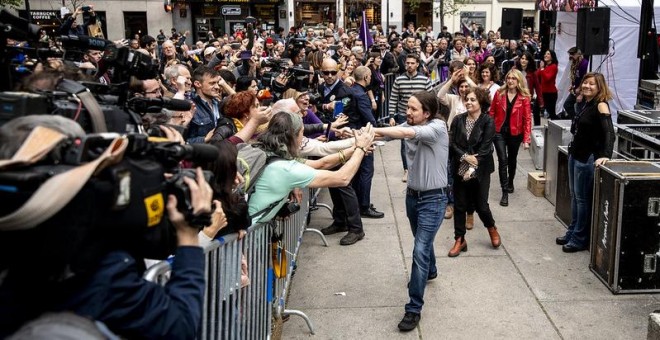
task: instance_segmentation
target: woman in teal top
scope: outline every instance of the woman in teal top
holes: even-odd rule
[[[269,153],[274,154],[283,159],[268,164],[255,184],[255,191],[249,199],[249,215],[259,215],[262,210],[279,201],[273,209],[255,217],[255,221],[266,221],[272,219],[285,201],[292,189],[305,187],[316,188],[347,186],[356,172],[365,154],[371,147],[374,136],[371,124],[359,131],[355,131],[355,147],[347,152],[340,152],[325,157],[319,160],[307,160],[298,158],[303,135],[303,125],[301,117],[296,114],[282,111],[275,114],[268,125],[268,130],[259,137],[256,146]],[[341,168],[335,171],[323,170],[332,168],[343,163]]]

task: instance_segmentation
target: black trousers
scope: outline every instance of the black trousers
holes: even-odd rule
[[[533,125],[536,126],[540,126],[541,124],[541,112],[540,108],[538,104],[538,99],[539,98],[535,99],[530,102],[531,106],[531,110],[533,117]]]
[[[361,210],[367,210],[370,206],[370,196],[374,171],[374,157],[372,153],[364,156],[359,168],[353,178],[352,184],[351,184],[355,192]]]
[[[361,232],[363,228],[358,200],[355,191],[350,183],[349,186],[337,188],[329,188],[330,195],[333,203],[333,209],[332,214],[333,220],[333,224],[339,226],[346,226],[349,232]]]
[[[512,185],[515,177],[517,164],[517,157],[519,149],[523,139],[523,135],[521,134],[517,136],[512,136],[507,133],[503,134],[497,132],[494,136],[493,141],[498,160],[498,169],[501,188],[504,190],[511,185]]]
[[[559,119],[559,118],[556,113],[556,105],[558,98],[558,93],[543,93],[543,97],[544,101],[545,109],[548,113],[549,117],[550,120],[554,120]]]
[[[483,178],[475,178],[465,181],[459,177],[454,177],[454,207],[455,211],[454,216],[455,239],[462,237],[466,234],[466,213],[468,209],[472,205],[486,228],[495,226],[495,222],[491,211],[490,210],[488,202],[490,182],[490,175]]]
[[[571,119],[575,116],[576,112],[575,111],[576,97],[574,94],[570,93],[566,99],[563,105],[564,110],[567,116],[566,119]]]

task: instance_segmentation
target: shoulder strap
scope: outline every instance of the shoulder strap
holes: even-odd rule
[[[277,206],[282,200],[279,200],[274,202],[262,209],[255,213],[250,215],[250,218],[254,218],[266,212],[271,210]],[[264,168],[268,165],[276,161],[283,160],[285,160],[284,159],[276,155],[272,154],[269,153],[266,163],[264,166]],[[285,198],[282,199],[286,199],[286,196]]]
[[[71,80],[63,79],[58,85],[57,89],[73,95],[78,98],[87,110],[90,116],[92,122],[92,126],[95,133],[108,132],[104,115],[102,110],[98,103],[90,91],[83,85]]]
[[[37,190],[19,209],[8,215],[0,217],[0,231],[22,230],[32,228],[47,220],[58,212],[75,197],[93,174],[112,164],[121,160],[129,142],[126,138],[116,138],[104,152],[95,160],[56,175],[44,182]],[[0,169],[14,164],[31,164],[42,158],[58,144],[52,141],[63,140],[65,136],[56,131],[47,128],[37,127],[30,134],[19,150],[10,162],[0,161]],[[32,146],[44,138],[49,138],[49,146],[38,149]],[[15,158],[25,160],[22,162],[11,162]],[[43,134],[47,133],[50,137]]]

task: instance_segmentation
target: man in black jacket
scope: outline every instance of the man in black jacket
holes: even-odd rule
[[[381,54],[382,63],[381,64],[380,70],[382,74],[394,73],[398,71],[398,64],[395,57],[389,50],[389,46],[387,42],[387,37],[380,37],[378,40],[378,44],[374,46],[374,50],[377,51]]]
[[[367,93],[366,87],[371,81],[371,72],[369,68],[365,66],[360,66],[354,71],[355,83],[352,88],[354,96],[355,108],[353,113],[349,118],[349,126],[353,129],[360,129],[364,127],[370,122],[373,127],[376,123],[371,106],[370,99]],[[384,218],[384,213],[377,211],[371,202],[370,197],[372,182],[374,171],[374,157],[372,153],[364,156],[359,169],[355,175],[352,184],[357,196],[362,217],[371,218]]]
[[[348,231],[348,232],[340,241],[340,245],[351,245],[362,239],[364,235],[360,213],[359,204],[355,191],[351,185],[338,188],[330,188],[329,190],[333,204],[333,223],[322,230],[323,234],[328,235]],[[321,65],[321,73],[324,81],[319,87],[319,92],[323,98],[317,108],[326,115],[332,115],[338,102],[342,103],[344,107],[343,113],[349,117],[353,116],[354,109],[353,94],[350,88],[345,85],[337,76],[337,62],[330,58],[326,58]]]

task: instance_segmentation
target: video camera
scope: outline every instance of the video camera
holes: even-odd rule
[[[39,275],[54,281],[73,275],[95,270],[99,258],[110,250],[123,250],[142,258],[163,259],[173,253],[176,246],[176,231],[168,219],[165,207],[169,194],[177,198],[178,208],[191,226],[201,228],[211,224],[211,214],[194,215],[189,186],[184,182],[183,177],[196,178],[195,170],[178,168],[179,161],[190,160],[198,163],[214,161],[218,156],[218,151],[214,146],[202,144],[186,145],[150,138],[143,134],[130,134],[125,137],[128,146],[119,162],[105,168],[90,178],[68,204],[52,217],[32,229],[0,232],[0,270],[28,265],[39,265]],[[44,183],[55,176],[71,171],[97,158],[120,135],[112,133],[100,134],[88,134],[83,137],[66,139],[53,149],[45,159],[35,165],[0,171],[0,201],[7,203],[0,206],[0,216],[6,216],[14,212],[39,190]],[[205,179],[211,184],[213,174],[209,172],[204,172]],[[166,177],[165,173],[172,173],[172,177]]]
[[[132,94],[128,87],[131,77],[141,80],[158,78],[158,64],[147,55],[133,50],[125,46],[118,47],[114,42],[99,38],[72,35],[60,36],[57,41],[60,48],[40,47],[38,26],[27,23],[24,19],[16,17],[5,11],[0,11],[0,26],[7,26],[6,32],[0,32],[0,52],[5,52],[0,58],[0,64],[4,65],[8,64],[12,67],[0,67],[0,75],[7,75],[7,81],[0,84],[0,89],[9,90],[13,88],[12,84],[13,76],[10,71],[28,73],[37,64],[37,60],[45,61],[48,57],[61,57],[65,60],[69,60],[90,50],[102,51],[103,55],[97,66],[95,77],[112,74],[111,85],[106,85],[95,82],[80,83],[69,80],[58,80],[54,90],[40,91],[37,95],[18,92],[0,92],[0,124],[19,116],[31,114],[52,114],[61,115],[75,120],[88,132],[107,132],[130,133],[143,132],[141,114],[157,112],[164,108],[183,111],[190,110],[190,104],[184,101],[160,99],[131,98]],[[26,39],[30,46],[6,46],[6,41],[3,37]],[[29,58],[38,59],[28,64]],[[111,67],[113,72],[107,72]]]
[[[303,68],[298,65],[292,67],[290,59],[280,59],[268,58],[262,61],[261,68],[268,68],[269,70],[265,72],[262,77],[262,85],[269,87],[276,93],[281,93],[290,88],[295,89],[300,92],[308,91],[310,88],[310,75],[315,74],[311,71]],[[283,81],[278,81],[278,77],[283,76]]]

